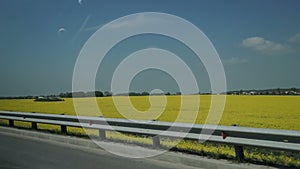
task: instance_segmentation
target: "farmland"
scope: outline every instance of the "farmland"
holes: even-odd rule
[[[242,126],[264,128],[269,128],[295,130],[300,130],[300,96],[227,96],[226,101],[225,109],[220,122],[220,125],[227,125],[238,124]],[[18,99],[14,100],[0,100],[0,110],[6,110],[26,112],[49,113],[61,114],[76,115],[73,105],[72,99],[67,99],[63,102],[35,102],[30,99]],[[139,115],[130,115],[130,112],[125,112],[127,118],[134,119],[143,119],[150,120],[157,117],[157,120],[162,121],[174,121],[179,113],[180,107],[180,96],[167,96],[167,104],[164,111],[161,113],[159,112],[152,116],[147,113],[147,116],[142,113]],[[102,97],[97,99],[97,103],[104,117],[119,118],[123,118],[124,112],[119,113],[114,104],[112,97]],[[212,96],[205,95],[201,96],[191,96],[187,99],[193,100],[194,97],[200,97],[200,107],[198,111],[198,115],[196,119],[196,123],[204,123],[210,107],[211,97]],[[149,109],[151,105],[147,96],[141,96],[135,97],[131,96],[130,99],[133,106],[140,111],[145,111]],[[186,109],[182,110],[187,116],[178,120],[181,122],[189,122],[194,120],[189,118],[186,112],[193,111],[193,105],[191,105],[191,109]],[[91,110],[94,110],[87,103],[86,108],[86,113],[80,115],[98,116],[99,114]],[[85,102],[91,98],[75,98]],[[121,109],[126,111],[126,106],[127,105],[121,105],[125,108]],[[158,98],[163,96],[154,96]],[[158,107],[157,110],[162,109]]]
[[[226,125],[239,124],[240,126],[264,128],[268,128],[294,130],[300,130],[300,96],[259,96],[231,95],[226,97],[226,105],[219,125]],[[150,120],[155,119],[159,121],[175,121],[180,111],[180,106],[181,100],[180,96],[166,96],[166,107],[154,105],[153,114],[143,113],[152,107],[147,96],[130,97],[131,104],[141,112],[137,113],[132,113],[125,101],[126,97],[118,96],[118,106],[122,106],[122,113],[114,106],[113,97],[103,97],[97,98],[97,103],[102,114],[95,112],[93,107],[88,102],[94,98],[76,98],[76,102],[82,102],[86,112],[78,115],[100,116],[118,118],[141,119]],[[35,102],[30,99],[18,99],[14,100],[0,100],[0,110],[6,110],[26,112],[48,113],[76,115],[72,99],[67,99],[63,102]],[[246,149],[246,158],[266,163],[273,163],[282,164],[290,166],[300,166],[300,154],[295,154],[287,153],[279,151],[269,151],[267,150],[259,151],[255,149]],[[234,150],[231,146],[208,144],[198,144],[192,141],[183,141],[175,147],[180,150],[195,152],[199,154],[221,158],[233,158],[234,154]],[[183,116],[176,120],[180,122],[193,122],[194,120],[190,112],[194,111],[199,112],[194,122],[201,124],[205,122],[211,103],[211,96],[207,95],[195,96],[186,96],[186,98],[192,104],[182,110]],[[118,133],[108,132],[108,138],[144,144],[151,144],[151,139],[129,136]],[[200,108],[195,110],[193,103],[196,97],[200,97]],[[163,140],[162,145],[166,147],[170,147],[174,146],[171,140]],[[49,129],[58,129],[57,127],[46,125],[40,125],[40,128]],[[83,133],[80,129],[73,128],[68,131],[76,133],[77,132]],[[19,122],[17,125],[24,126],[29,126],[29,124]],[[165,96],[153,96],[158,100]]]

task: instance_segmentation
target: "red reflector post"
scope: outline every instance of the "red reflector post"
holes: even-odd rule
[[[225,139],[227,138],[227,134],[224,132],[220,133],[222,134],[222,138]]]

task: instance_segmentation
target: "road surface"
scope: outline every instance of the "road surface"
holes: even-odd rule
[[[181,165],[163,162],[155,160],[147,159],[133,159],[125,158],[113,155],[109,153],[105,153],[99,154],[83,150],[84,148],[79,148],[65,144],[60,144],[48,141],[44,141],[17,136],[16,135],[1,133],[0,131],[0,169],[116,169],[120,168],[125,169],[161,169],[192,168]]]

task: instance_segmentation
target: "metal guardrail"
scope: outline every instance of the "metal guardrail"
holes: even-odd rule
[[[38,129],[38,123],[46,124],[59,125],[61,126],[61,132],[67,135],[67,127],[74,127],[95,129],[99,130],[99,135],[101,139],[106,139],[106,131],[116,131],[134,134],[151,136],[153,140],[153,147],[160,147],[160,137],[164,137],[179,138],[193,140],[199,140],[201,131],[205,129],[208,133],[212,132],[212,135],[208,137],[208,142],[220,143],[234,145],[236,154],[236,159],[241,162],[244,160],[244,155],[243,146],[258,147],[289,151],[293,151],[300,152],[300,131],[282,130],[255,128],[232,126],[222,126],[206,125],[183,123],[175,123],[155,121],[133,120],[135,121],[123,119],[109,118],[86,116],[75,116],[51,114],[29,113],[20,112],[0,111],[0,119],[4,119],[9,121],[9,126],[14,127],[14,121],[19,121],[30,122],[33,129]]]

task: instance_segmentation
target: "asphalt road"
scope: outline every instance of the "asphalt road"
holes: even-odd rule
[[[70,146],[66,144],[59,144],[46,141],[42,141],[34,139],[20,137],[15,135],[7,134],[0,133],[0,169],[116,169],[120,168],[125,169],[162,169],[191,168],[176,164],[168,163],[163,162],[149,159],[133,159],[125,158],[113,155],[105,152],[101,154],[90,152],[74,146]]]

